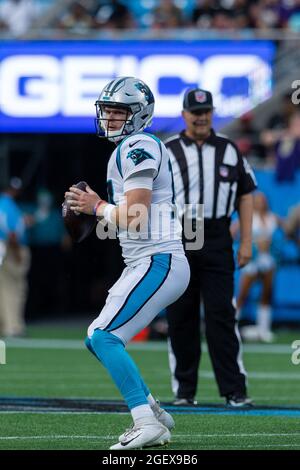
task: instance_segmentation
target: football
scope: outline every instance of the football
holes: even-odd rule
[[[65,199],[62,206],[62,214],[65,226],[69,234],[74,242],[79,243],[85,239],[92,231],[95,228],[97,221],[96,217],[93,215],[89,215],[75,212],[70,209],[69,201]],[[84,191],[86,190],[87,182],[82,181],[72,186],[74,186]]]

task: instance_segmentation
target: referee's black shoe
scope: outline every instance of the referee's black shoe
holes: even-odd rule
[[[232,393],[227,395],[226,396],[226,403],[228,407],[233,408],[241,408],[252,407],[253,405],[253,401],[244,394],[240,393]]]
[[[172,404],[176,406],[193,406],[197,405],[197,401],[192,398],[176,398],[173,402]]]

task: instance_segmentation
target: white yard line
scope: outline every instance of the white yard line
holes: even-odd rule
[[[218,437],[231,438],[262,437],[279,437],[296,436],[300,436],[300,432],[293,432],[289,433],[236,433],[225,433],[197,434],[190,435],[184,434],[178,434],[174,433],[173,437],[176,438],[187,438],[190,440],[194,440],[195,438],[199,439],[200,438],[213,438]]]
[[[50,411],[46,409],[44,410],[36,410],[32,409],[30,410],[6,411],[0,411],[0,415],[15,414],[19,415],[20,414],[47,414],[48,416],[53,415],[92,415],[94,416],[100,414],[110,414],[125,415],[129,415],[129,411],[127,412],[115,412],[99,411],[95,412],[95,411],[91,412],[83,411],[79,412],[70,410],[71,411],[54,411],[48,412]]]
[[[298,444],[279,444],[275,443],[271,444],[254,444],[256,443],[250,444],[228,445],[224,445],[223,443],[215,445],[209,444],[210,445],[205,444],[201,445],[202,444],[197,443],[197,448],[194,450],[230,450],[237,449],[235,450],[254,449],[261,450],[263,449],[272,448],[276,449],[281,448],[288,448],[286,449],[295,448],[300,448],[300,443]],[[192,451],[194,449],[188,449]],[[173,450],[172,448],[169,450]]]
[[[99,440],[100,439],[105,440],[116,439],[119,437],[117,436],[104,436],[100,435],[96,436],[79,436],[69,435],[71,436],[65,435],[51,435],[47,436],[4,436],[6,437],[0,436],[0,441],[11,440],[34,440],[32,439],[39,440],[50,440],[71,439],[95,439]]]
[[[5,372],[8,373],[11,380],[23,382],[24,378],[28,377],[32,378],[32,372],[40,378],[45,377],[57,381],[60,375],[63,375],[63,380],[78,380],[78,374],[74,374],[67,371],[63,373],[59,371],[50,373],[31,371],[26,372],[22,371],[9,371],[9,363],[5,367]],[[269,379],[277,381],[288,380],[300,382],[300,376],[299,372],[295,373],[285,372],[278,373],[274,372],[268,372],[252,371],[247,374],[249,378],[256,380],[264,380]],[[210,379],[214,380],[214,374],[210,371],[201,370],[198,376],[202,379]],[[73,385],[77,388],[89,388],[91,384]],[[37,384],[36,387],[39,388],[48,387],[48,381],[47,384]],[[101,384],[101,387],[109,389],[110,385]],[[169,376],[169,372],[167,369],[164,374],[159,374],[165,376]],[[27,386],[30,387],[33,385],[22,383],[22,388]],[[157,384],[156,387],[160,388],[164,388],[164,385]],[[266,383],[265,387],[273,387],[273,385]],[[155,384],[156,383],[155,378],[151,382]],[[6,385],[1,383],[1,387]],[[7,386],[11,386],[11,384],[6,384]],[[12,377],[15,373],[16,377]],[[89,377],[89,373],[85,375]],[[82,377],[81,371],[79,374]],[[55,386],[59,388],[59,385]]]
[[[274,448],[274,449],[281,448],[288,448],[286,449],[293,448],[300,448],[300,443],[298,444],[274,444],[264,445],[266,444],[258,445],[249,445],[241,446],[227,447],[228,449],[232,448],[239,449],[247,449],[245,448],[251,449],[255,449]]]
[[[5,340],[7,348],[26,349],[58,349],[81,350],[86,349],[82,340],[64,339],[39,339],[17,338],[15,339],[9,339]],[[294,351],[289,344],[265,344],[267,345],[259,344],[243,344],[243,349],[246,353],[267,354],[290,354]],[[167,344],[164,342],[133,342],[128,345],[128,350],[161,351],[167,351]],[[207,347],[204,343],[203,347],[203,351],[207,352]]]
[[[259,372],[253,371],[248,373],[247,372],[248,377],[252,379],[264,380],[265,379],[280,380],[278,381],[285,380],[291,380],[300,381],[300,376],[299,372],[295,373],[287,373],[283,372],[279,373],[269,372]],[[214,374],[210,371],[200,371],[200,377],[205,378],[214,379]]]
[[[289,437],[300,436],[300,433],[245,433],[241,434],[237,433],[226,434],[220,433],[214,433],[210,434],[193,434],[192,436],[187,434],[174,434],[172,441],[184,441],[189,442],[197,440],[203,438],[240,438],[259,437],[263,438],[274,437]],[[119,436],[115,435],[109,436],[105,435],[44,435],[42,436],[0,436],[0,440],[29,440],[33,439],[38,440],[43,440],[50,439],[48,440],[69,439],[97,439],[108,440],[115,439]],[[300,445],[300,443],[296,445]]]

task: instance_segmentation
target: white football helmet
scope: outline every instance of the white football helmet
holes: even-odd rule
[[[136,133],[151,125],[154,108],[154,97],[150,89],[142,80],[132,77],[118,77],[107,84],[101,93],[98,99],[95,103],[97,116],[95,120],[96,130],[98,137],[107,137],[110,141],[117,142],[125,137]],[[105,109],[106,107],[121,108],[127,111],[124,123],[119,130],[109,130],[109,120],[105,116]]]

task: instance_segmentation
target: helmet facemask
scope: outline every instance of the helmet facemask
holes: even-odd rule
[[[131,133],[132,125],[132,120],[133,116],[131,111],[130,106],[123,106],[117,103],[115,104],[110,103],[108,104],[97,100],[95,104],[96,108],[96,114],[97,116],[95,120],[96,134],[101,138],[106,138],[111,141],[117,142],[125,137]],[[116,110],[120,109],[125,111],[124,117],[118,118],[111,118],[107,117],[107,112],[106,108],[111,108]],[[110,124],[117,122],[124,123],[118,128],[114,129],[110,129]]]

